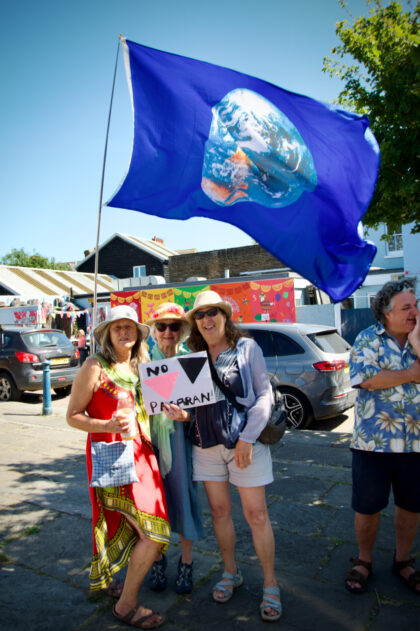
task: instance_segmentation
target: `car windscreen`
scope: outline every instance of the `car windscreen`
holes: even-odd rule
[[[346,353],[351,349],[351,345],[335,331],[331,330],[308,334],[309,339],[319,348],[323,351],[329,353]]]
[[[22,334],[22,339],[29,347],[37,348],[56,347],[54,346],[73,348],[73,346],[71,342],[64,333],[53,331],[34,331]]]

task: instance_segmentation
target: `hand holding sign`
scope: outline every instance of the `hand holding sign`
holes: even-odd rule
[[[163,410],[166,415],[171,419],[175,421],[182,422],[188,422],[191,417],[190,413],[184,410],[175,404],[171,404],[163,403]]]
[[[179,413],[179,409],[197,407],[215,402],[215,396],[206,352],[202,351],[142,364],[138,367],[142,388],[142,395],[146,411],[149,415],[164,412],[171,418],[171,413],[174,420],[186,420],[185,415]]]

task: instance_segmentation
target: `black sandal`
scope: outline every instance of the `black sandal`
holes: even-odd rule
[[[401,573],[402,570],[408,567],[414,568],[415,562],[414,558],[409,559],[405,561],[401,561],[397,562],[394,555],[393,565],[392,569],[395,574],[400,577],[408,587],[411,590],[418,595],[420,595],[420,590],[416,588],[420,585],[420,571],[416,570],[412,573],[406,578]]]
[[[162,555],[161,561],[155,561],[152,566],[151,573],[149,579],[149,587],[154,591],[163,591],[167,586],[167,578],[165,572],[167,565],[167,560],[165,555]]]
[[[347,573],[345,579],[345,586],[348,591],[356,594],[360,594],[366,591],[368,581],[372,574],[372,563],[364,561],[358,558],[351,558],[349,559],[353,566]],[[368,570],[368,575],[364,576],[362,573],[355,569],[356,566],[362,566]],[[360,587],[352,586],[348,584],[348,581],[356,582],[360,584]]]
[[[182,556],[181,556],[178,563],[178,575],[175,583],[175,587],[176,593],[180,594],[184,594],[191,593],[193,587],[192,568],[193,564],[182,563]]]

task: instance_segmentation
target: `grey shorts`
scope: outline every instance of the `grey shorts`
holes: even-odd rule
[[[240,487],[253,487],[264,486],[273,482],[272,463],[271,455],[269,446],[258,442],[253,445],[252,460],[251,465],[244,469],[240,469],[235,465],[234,454],[235,450],[226,448],[222,445],[218,445],[209,448],[203,449],[193,444],[193,481],[228,481],[234,485]]]

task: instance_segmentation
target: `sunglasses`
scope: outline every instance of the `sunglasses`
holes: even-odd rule
[[[206,311],[196,311],[193,316],[195,320],[200,320],[204,318],[206,316],[210,317],[214,317],[218,314],[219,310],[217,307],[214,307],[210,308]]]
[[[158,332],[163,332],[168,328],[173,332],[177,332],[181,329],[182,325],[182,322],[165,323],[163,322],[157,322],[156,321],[155,326]]]
[[[413,279],[404,279],[402,280],[393,282],[392,284],[392,288],[397,292],[401,292],[405,290],[406,289],[410,290],[414,290],[415,284]]]

